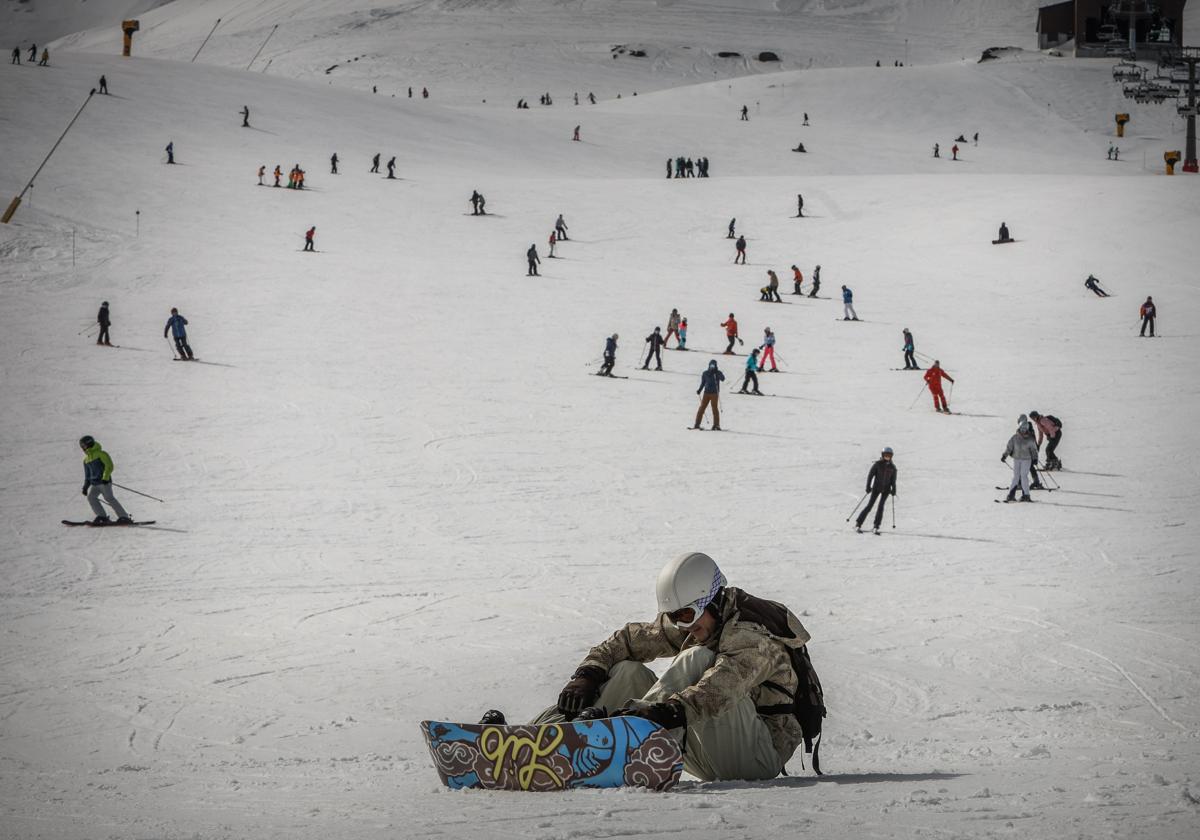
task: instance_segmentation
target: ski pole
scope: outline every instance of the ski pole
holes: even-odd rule
[[[948,404],[953,393],[953,388],[955,383],[952,379],[949,390],[949,394],[947,396],[946,403]]]
[[[848,523],[858,509],[858,508],[866,498],[869,492],[869,491],[863,493],[863,496],[857,501],[850,515],[844,520]]]
[[[892,509],[893,529],[897,528],[896,527],[896,515],[895,510],[896,504],[895,500],[896,496],[893,492],[892,497]]]
[[[922,387],[917,396],[912,402],[908,408],[909,411],[914,406],[926,389],[927,383],[922,385]]]
[[[165,503],[164,500],[119,484],[115,482],[112,482],[113,486],[151,499],[161,503]]]
[[[176,351],[174,345],[172,345],[169,339],[165,335],[163,340],[168,341],[168,345],[171,349],[173,359],[177,359],[181,357],[176,355]]]
[[[93,322],[93,324],[89,324],[89,326],[78,332],[77,335],[82,335],[86,333],[89,333],[99,325]]]

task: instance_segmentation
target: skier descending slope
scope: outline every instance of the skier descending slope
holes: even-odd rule
[[[758,356],[759,350],[755,347],[748,356],[745,368],[745,376],[739,393],[744,394],[751,393],[755,395],[762,395],[758,383],[757,372],[760,368],[758,366]],[[752,385],[753,389],[751,392],[746,389]]]
[[[562,690],[556,704],[543,711],[532,723],[541,724],[629,715],[649,719],[666,729],[683,744],[685,769],[703,781],[775,779],[802,742],[813,755],[813,768],[819,773],[818,746],[821,720],[825,712],[822,691],[805,647],[811,637],[793,613],[784,606],[731,587],[715,562],[706,554],[693,551],[671,561],[658,573],[656,588],[658,616],[650,621],[629,623],[589,651]],[[660,678],[642,663],[669,657],[673,659]],[[505,716],[493,710],[483,717],[487,723],[501,723]]]
[[[648,354],[642,368],[644,370],[648,370],[651,359],[654,359],[656,363],[656,370],[662,371],[661,350],[665,344],[665,340],[662,336],[661,331],[661,327],[655,326],[653,332],[644,340],[649,346]]]
[[[891,447],[886,447],[882,450],[880,459],[873,465],[868,475],[866,492],[871,494],[867,505],[863,508],[856,521],[856,531],[861,533],[863,524],[878,499],[874,522],[874,533],[879,535],[885,504],[888,496],[895,496],[898,471],[893,462],[893,451]]]
[[[946,379],[952,383],[956,381],[940,368],[940,361],[935,359],[932,367],[926,371],[923,378],[931,393],[936,411],[949,414],[948,402],[942,389],[941,380]]]
[[[1027,420],[1020,425],[1017,432],[1009,440],[1001,462],[1006,463],[1009,456],[1014,457],[1013,476],[1005,502],[1013,502],[1019,485],[1022,493],[1020,502],[1030,502],[1030,466],[1037,461],[1038,449],[1031,424]]]
[[[712,430],[716,431],[721,430],[720,424],[719,401],[720,382],[724,381],[725,377],[718,367],[717,361],[714,359],[709,362],[707,369],[702,373],[701,384],[697,391],[697,395],[703,394],[692,429],[700,429],[706,408],[711,405],[713,417]]]
[[[177,308],[171,308],[171,315],[164,328],[164,339],[170,331],[173,335],[176,349],[179,355],[180,360],[190,360],[194,359],[193,353],[187,340],[186,325],[190,322],[179,313]]]
[[[618,334],[616,333],[605,339],[605,347],[603,353],[603,363],[597,375],[604,376],[613,377],[612,370],[615,364],[615,355],[617,348]]]
[[[118,516],[116,524],[123,525],[132,523],[132,519],[120,503],[114,496],[111,487],[111,478],[114,468],[112,460],[91,435],[85,435],[79,440],[79,444],[84,453],[83,459],[85,476],[82,492],[86,497],[95,517],[93,523],[98,525],[107,524],[111,521],[97,498],[102,496]]]

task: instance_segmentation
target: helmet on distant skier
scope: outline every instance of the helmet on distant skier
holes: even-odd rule
[[[889,445],[888,447],[884,447],[881,453],[883,455],[890,455],[894,454],[892,449]]]
[[[79,439],[79,443],[80,447],[85,450],[90,449],[95,443],[95,439],[89,435],[85,435]]]
[[[1030,411],[1028,416],[1034,420],[1037,420],[1041,418],[1041,415],[1036,411]]]
[[[715,370],[718,366],[717,360],[713,359],[708,364],[708,370]]]
[[[705,609],[717,596],[722,588],[727,585],[727,580],[710,556],[697,552],[688,552],[680,555],[665,565],[656,579],[656,593],[657,607],[660,613],[665,613],[675,626],[685,630],[694,625]]]

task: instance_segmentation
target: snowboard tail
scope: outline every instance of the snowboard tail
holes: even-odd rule
[[[678,742],[656,723],[632,716],[549,724],[509,725],[461,724],[426,720],[420,724],[437,772],[444,784],[453,789],[472,788],[519,791],[552,791],[576,788],[611,788],[633,786],[664,792],[677,784],[682,770],[682,753]]]

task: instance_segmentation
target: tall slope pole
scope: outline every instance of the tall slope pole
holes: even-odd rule
[[[18,208],[25,194],[32,188],[37,177],[89,102],[97,91],[93,88],[89,93],[87,98],[69,123],[19,195],[14,198],[0,219],[0,223],[8,224]]]

